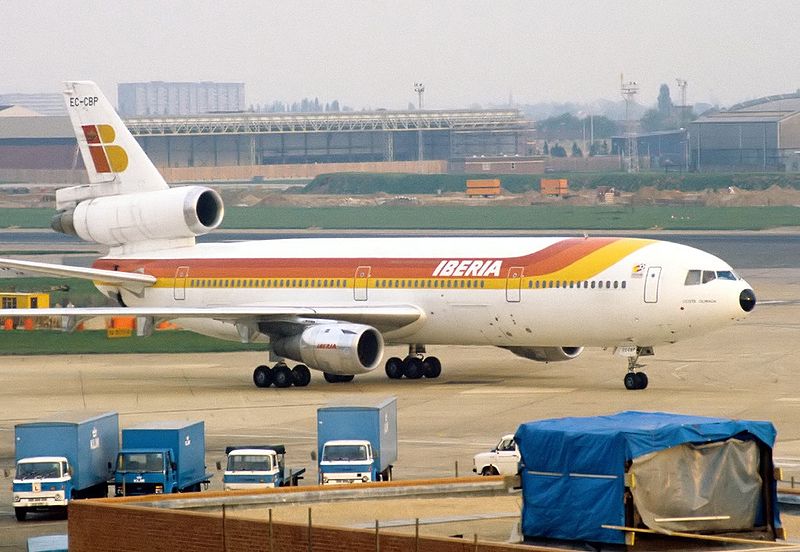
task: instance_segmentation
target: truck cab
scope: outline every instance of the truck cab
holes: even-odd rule
[[[364,483],[378,480],[375,459],[370,441],[362,440],[334,440],[324,443],[319,463],[319,476],[321,484],[337,484]]]
[[[43,456],[20,459],[16,465],[16,474],[12,484],[13,504],[16,517],[19,521],[24,520],[28,511],[42,509],[65,508],[72,496],[72,471],[66,457],[57,457]]]
[[[503,436],[495,447],[489,451],[476,454],[473,458],[473,472],[486,476],[493,475],[516,475],[519,469],[520,453],[513,434],[508,434]]]
[[[271,488],[284,486],[284,478],[285,468],[284,464],[285,448],[281,445],[267,447],[250,447],[246,448],[230,447],[226,448],[227,458],[227,464],[223,480],[224,490]]]
[[[177,475],[175,463],[170,449],[129,449],[120,451],[117,460],[117,466],[115,474],[115,496],[124,496],[169,493],[177,492]]]

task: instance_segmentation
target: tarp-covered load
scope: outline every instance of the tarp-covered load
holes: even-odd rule
[[[630,411],[608,416],[552,419],[521,424],[515,435],[521,454],[520,472],[523,494],[522,530],[525,536],[624,544],[625,533],[601,526],[644,526],[659,531],[713,532],[767,531],[772,539],[780,526],[776,482],[773,476],[772,449],[777,434],[771,422],[723,419],[652,412]]]

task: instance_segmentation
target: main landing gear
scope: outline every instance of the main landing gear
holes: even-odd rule
[[[646,373],[635,370],[644,366],[638,363],[639,356],[652,356],[654,353],[652,347],[637,347],[635,354],[627,357],[628,363],[628,372],[623,379],[626,390],[644,390],[648,385],[648,378]]]
[[[409,345],[409,354],[403,359],[396,357],[392,357],[387,360],[385,366],[386,375],[391,379],[400,379],[404,376],[409,379],[419,379],[423,377],[432,379],[438,378],[441,373],[442,369],[441,363],[437,357],[433,356],[425,357],[425,345]]]
[[[293,385],[297,387],[305,387],[311,382],[311,374],[309,368],[303,364],[299,364],[291,369],[283,362],[279,362],[272,368],[266,365],[260,365],[254,371],[253,376],[253,380],[256,386],[260,388],[265,388],[273,385],[278,388],[287,388]]]

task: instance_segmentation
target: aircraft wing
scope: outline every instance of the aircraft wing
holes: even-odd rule
[[[0,269],[13,269],[28,272],[85,279],[107,284],[116,285],[130,290],[140,295],[144,288],[154,285],[157,280],[154,276],[132,272],[125,272],[86,268],[4,258],[0,258]]]
[[[205,318],[245,325],[249,323],[302,323],[303,319],[318,319],[371,325],[382,332],[403,327],[424,317],[424,313],[420,308],[410,305],[393,306],[321,307],[259,306],[204,307],[83,307],[19,309],[0,309],[0,318],[11,317],[39,317],[66,316],[74,320],[83,320],[95,317],[124,316],[132,316],[156,319],[160,321],[182,318]]]

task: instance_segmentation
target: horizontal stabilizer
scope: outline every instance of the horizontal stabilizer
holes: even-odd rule
[[[0,258],[0,269],[15,269],[20,271],[83,279],[105,284],[114,285],[139,293],[145,288],[154,285],[157,279],[153,276],[144,274],[78,267],[74,267],[62,265],[4,258]]]

